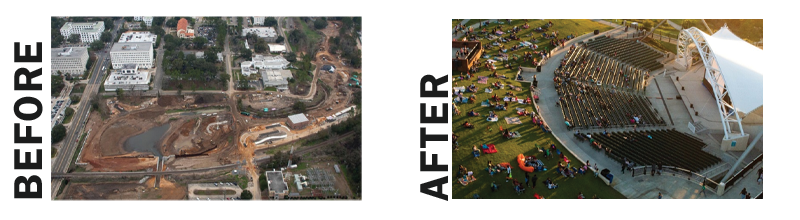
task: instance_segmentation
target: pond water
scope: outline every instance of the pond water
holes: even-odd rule
[[[159,157],[163,155],[159,150],[157,144],[165,135],[166,131],[170,128],[170,124],[165,124],[160,126],[152,128],[144,133],[134,136],[128,139],[124,143],[124,149],[127,151],[133,151],[145,153],[146,152],[152,153],[154,155]]]

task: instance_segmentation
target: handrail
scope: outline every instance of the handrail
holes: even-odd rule
[[[758,163],[763,161],[763,153],[758,156],[752,161],[746,165],[743,169],[738,172],[727,181],[725,183],[725,192],[726,192],[732,188],[732,186],[736,184],[738,180],[739,180],[744,177],[745,174],[749,171],[753,169]]]
[[[700,184],[705,184],[707,189],[715,191],[719,184],[715,181],[707,177],[700,174],[683,168],[672,166],[662,166],[663,170],[661,175],[670,174],[673,176],[678,177],[685,178],[689,181]],[[651,167],[653,165],[648,165],[644,166],[638,166],[633,168],[631,172],[632,177],[644,175],[648,175],[648,167]]]

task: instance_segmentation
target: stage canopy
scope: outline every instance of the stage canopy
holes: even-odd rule
[[[710,64],[720,70],[725,82],[719,82],[727,86],[728,92],[731,99],[738,111],[747,114],[763,105],[763,75],[765,72],[763,66],[769,64],[762,49],[752,45],[733,34],[727,27],[722,27],[719,31],[710,36],[701,32],[708,45],[712,49],[716,59],[716,63]]]

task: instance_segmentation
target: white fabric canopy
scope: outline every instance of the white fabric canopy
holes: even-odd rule
[[[725,82],[719,82],[727,86],[728,92],[732,102],[740,112],[747,114],[763,105],[763,75],[765,72],[762,66],[767,65],[763,50],[750,44],[733,34],[727,27],[723,27],[712,36],[703,33],[705,40],[714,53],[717,62],[710,64],[720,70]]]

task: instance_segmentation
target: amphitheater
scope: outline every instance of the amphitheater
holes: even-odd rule
[[[647,32],[628,29],[621,25],[602,20],[593,20],[614,28],[605,32],[584,34],[569,40],[563,46],[552,50],[539,69],[520,67],[515,80],[532,83],[531,97],[538,95],[539,100],[534,107],[548,125],[558,141],[581,161],[589,160],[599,168],[596,172],[604,171],[599,178],[628,198],[655,198],[661,192],[668,198],[741,198],[740,192],[744,187],[756,197],[763,197],[762,185],[757,182],[757,172],[763,165],[763,72],[759,66],[763,50],[742,40],[725,27],[711,34],[707,26],[702,28],[693,27],[680,31],[677,51],[661,51],[639,41]],[[633,167],[623,172],[622,168],[626,161],[633,162]],[[655,174],[652,168],[662,164],[661,175]],[[602,177],[610,171],[612,179]]]
[[[615,28],[599,34],[587,34],[568,41],[565,47],[556,49],[538,72],[535,68],[522,68],[517,75],[524,81],[532,81],[536,75],[535,89],[531,91],[540,97],[536,107],[550,127],[557,139],[582,161],[590,160],[602,170],[607,168],[614,177],[608,184],[628,198],[654,198],[661,192],[668,198],[741,198],[740,192],[744,187],[756,197],[763,196],[762,185],[757,183],[757,172],[762,166],[763,138],[763,72],[759,66],[763,50],[742,40],[725,27],[712,34],[695,27],[682,30],[678,39],[678,51],[662,52],[632,38],[624,26],[599,20]],[[662,175],[652,175],[652,167],[660,162],[663,166]],[[621,172],[625,160],[635,163],[632,170]],[[591,134],[591,141],[584,135]],[[565,122],[575,127],[570,129]]]

